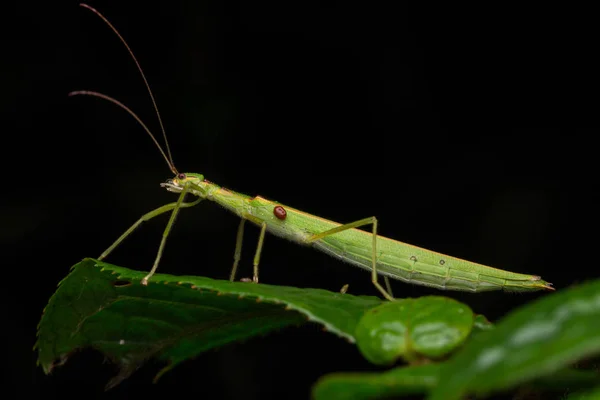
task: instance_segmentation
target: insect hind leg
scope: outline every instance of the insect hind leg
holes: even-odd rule
[[[323,232],[315,234],[307,239],[307,243],[310,243],[331,235],[347,230],[352,229],[371,224],[373,228],[372,231],[372,262],[371,279],[373,284],[387,300],[395,300],[391,292],[391,287],[388,278],[384,275],[384,280],[388,291],[382,287],[378,281],[377,266],[377,255],[376,251],[377,241],[377,218],[373,216],[366,218],[360,220],[345,224],[339,226]]]

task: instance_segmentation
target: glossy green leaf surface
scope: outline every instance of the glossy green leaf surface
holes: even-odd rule
[[[495,391],[508,389],[526,381],[550,374],[580,359],[600,354],[600,279],[551,294],[516,310],[497,323],[494,329],[479,334],[466,344],[441,371],[440,385],[431,393],[430,400],[440,400],[459,399],[468,394],[484,395]]]
[[[361,352],[370,362],[380,365],[390,365],[402,358],[409,362],[415,361],[423,358],[439,358],[447,354],[463,343],[470,333],[474,322],[474,317],[471,310],[467,305],[446,297],[438,296],[426,296],[415,299],[402,299],[392,302],[388,302],[366,311],[356,328],[356,336],[357,344]]]
[[[214,280],[207,278],[156,274],[146,287],[139,283],[145,273],[126,269],[87,258],[73,267],[71,273],[62,281],[46,307],[38,327],[38,362],[48,374],[57,363],[63,363],[73,351],[86,347],[93,347],[121,366],[121,373],[109,386],[117,383],[151,357],[168,362],[166,370],[209,349],[295,324],[300,324],[309,320],[323,325],[328,330],[352,342],[356,324],[365,310],[381,304],[382,300],[374,297],[360,297],[317,289],[306,289]]]

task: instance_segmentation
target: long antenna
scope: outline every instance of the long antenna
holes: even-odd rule
[[[130,114],[143,128],[150,136],[153,141],[156,145],[169,166],[169,167],[174,174],[178,174],[177,170],[167,156],[154,136],[149,129],[137,115],[129,108],[119,101],[111,97],[104,94],[92,91],[73,91],[68,94],[69,96],[82,95],[97,97],[111,102],[122,108]]]
[[[144,128],[151,137],[167,161],[172,172],[177,174],[177,170],[175,168],[166,133],[153,93],[142,69],[133,52],[125,40],[115,27],[98,11],[92,7],[84,3],[80,3],[80,6],[86,8],[94,13],[102,19],[113,31],[125,46],[136,65],[142,77],[149,94],[158,119],[163,136],[167,153],[166,155],[150,131],[142,122],[140,118],[136,115],[127,107],[118,101],[108,96],[96,92],[86,91],[80,91],[72,92],[68,95],[89,95],[98,97],[113,102],[130,113]]]

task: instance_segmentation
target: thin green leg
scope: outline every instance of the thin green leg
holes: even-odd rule
[[[374,285],[387,300],[394,300],[393,296],[381,286],[378,281],[377,268],[377,255],[376,251],[377,237],[377,220],[375,216],[342,225],[337,227],[314,235],[309,238],[307,242],[312,242],[342,231],[370,224],[373,226],[372,233],[373,233],[372,240],[372,265],[371,278]],[[389,281],[387,281],[387,277],[383,277],[389,290]]]
[[[157,216],[169,211],[173,209],[177,206],[177,201],[160,207],[145,214],[139,219],[126,231],[106,250],[97,258],[102,261],[105,258],[123,241],[140,225],[145,222]],[[179,207],[184,208],[191,207],[196,205],[204,199],[199,197],[196,201],[188,203],[181,203]]]
[[[384,283],[386,287],[386,289],[388,293],[392,298],[394,297],[392,289],[388,276],[383,276],[384,280]]]
[[[166,242],[167,238],[174,223],[177,215],[183,203],[183,200],[188,190],[188,186],[189,185],[185,184],[171,214],[171,216],[164,231],[154,264],[150,272],[142,279],[141,284],[143,285],[147,285],[148,281],[152,276],[155,272],[161,259],[162,255]]]
[[[237,269],[241,256],[243,237],[245,223],[246,219],[242,218],[239,225],[236,238],[236,243],[234,257],[234,262],[232,270],[230,276],[230,281],[234,281]]]
[[[259,263],[265,236],[267,225],[264,221],[261,225],[261,230],[258,244],[254,259],[253,268],[253,281],[254,283],[258,283],[258,267]]]

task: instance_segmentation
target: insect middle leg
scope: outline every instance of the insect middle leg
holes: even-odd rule
[[[234,255],[234,263],[230,275],[230,281],[234,281],[238,266],[241,256],[243,237],[245,222],[246,220],[243,218],[241,218],[236,237],[236,245]]]
[[[388,278],[384,276],[385,283],[388,290],[385,290],[378,281],[377,266],[377,255],[376,251],[377,235],[377,220],[375,216],[363,219],[354,222],[348,223],[314,235],[307,239],[307,242],[310,243],[342,231],[355,228],[366,225],[372,224],[373,227],[372,232],[373,233],[372,240],[372,261],[371,280],[374,285],[387,300],[394,300]]]
[[[239,225],[236,237],[236,245],[234,255],[234,262],[230,276],[230,281],[234,281],[241,255],[244,229],[246,219],[252,219],[251,215],[246,215],[246,218],[242,218]],[[261,230],[253,264],[253,275],[252,282],[258,283],[259,263],[265,236],[267,225],[265,222],[257,219],[252,220],[256,222],[261,226]]]

